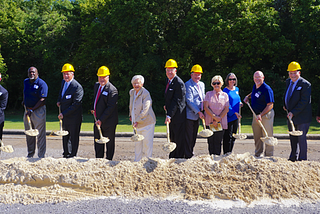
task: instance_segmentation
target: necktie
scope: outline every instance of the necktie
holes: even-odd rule
[[[99,89],[98,89],[96,97],[94,107],[94,111],[96,117],[96,104],[100,96],[102,87],[100,86],[99,85]]]
[[[286,101],[286,105],[288,109],[288,104],[291,96],[293,84],[293,82],[290,82],[290,85],[287,92]]]
[[[68,84],[69,83],[65,82],[61,95],[62,98],[67,88]]]
[[[165,93],[167,93],[168,88],[170,84],[170,80],[168,80],[168,82],[166,86]]]

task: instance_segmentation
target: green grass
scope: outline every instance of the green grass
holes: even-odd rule
[[[15,114],[6,114],[6,117],[4,129],[24,129],[23,122],[23,114]],[[132,132],[132,127],[127,115],[119,115],[119,123],[117,127],[117,132]],[[276,117],[274,123],[274,133],[281,134],[287,134],[287,129],[286,120],[284,116],[280,117]],[[47,114],[47,130],[59,130],[59,121],[57,115],[51,114]],[[83,114],[83,122],[81,128],[82,131],[93,131],[93,116],[88,114]],[[252,119],[252,115],[251,117],[244,116],[244,119],[241,120],[242,124],[241,129],[242,133],[252,133],[251,123]],[[166,132],[166,127],[164,123],[165,117],[163,116],[158,116],[155,129],[155,132]],[[314,119],[311,124],[309,130],[308,134],[320,134],[320,124]],[[202,124],[199,128],[199,130],[202,130]]]

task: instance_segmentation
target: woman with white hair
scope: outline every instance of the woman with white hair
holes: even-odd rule
[[[141,75],[135,75],[131,81],[133,88],[129,91],[130,96],[129,111],[129,118],[133,126],[137,129],[137,134],[144,135],[144,140],[135,142],[135,161],[140,161],[144,152],[147,157],[152,157],[153,145],[154,132],[156,120],[156,118],[152,108],[152,100],[150,94],[147,89],[143,88],[144,81],[144,77]]]
[[[220,155],[221,153],[221,143],[223,138],[224,130],[228,128],[227,118],[227,114],[229,110],[229,101],[228,94],[222,91],[221,88],[223,84],[223,78],[219,75],[217,75],[212,78],[211,83],[213,90],[206,93],[204,101],[205,119],[207,128],[213,127],[215,132],[212,136],[208,138],[208,144],[209,154]],[[216,131],[220,124],[222,126],[222,130]]]

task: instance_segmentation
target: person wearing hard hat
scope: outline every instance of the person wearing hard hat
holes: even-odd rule
[[[203,102],[205,95],[205,85],[201,80],[200,82],[203,71],[200,65],[197,64],[192,67],[191,72],[191,78],[185,83],[186,91],[186,139],[185,154],[185,158],[190,158],[193,156],[193,152],[196,141],[199,125],[199,118],[204,118],[203,109]]]
[[[165,91],[165,104],[164,108],[166,111],[166,115],[165,124],[169,123],[170,141],[176,143],[176,149],[169,154],[169,158],[185,158],[185,149],[186,145],[185,138],[185,132],[186,110],[186,100],[185,102],[186,89],[183,81],[176,75],[177,71],[177,64],[175,60],[169,59],[165,65],[167,80]]]
[[[98,70],[97,74],[98,78],[98,82],[95,83],[94,88],[94,95],[93,104],[91,112],[96,116],[96,120],[94,127],[94,139],[98,139],[100,138],[98,130],[96,125],[99,125],[101,128],[102,135],[109,138],[109,142],[106,145],[106,159],[111,160],[113,159],[115,148],[115,135],[116,127],[118,123],[118,112],[117,108],[118,94],[118,90],[109,80],[110,73],[109,69],[105,66],[101,66]],[[95,154],[96,158],[104,158],[105,144],[94,142]]]
[[[1,84],[0,86],[0,140],[2,140],[3,130],[5,118],[4,111],[6,109],[8,98],[8,92]],[[1,72],[0,75],[0,81],[2,80],[1,76]]]
[[[253,110],[257,116],[253,117],[252,124],[253,135],[255,144],[255,156],[260,157],[264,150],[264,156],[273,156],[274,146],[269,145],[265,144],[265,151],[264,148],[264,143],[261,139],[263,137],[263,131],[260,125],[259,121],[261,122],[266,130],[268,137],[273,137],[273,128],[274,116],[275,114],[273,109],[274,101],[274,96],[273,91],[270,86],[265,83],[264,80],[265,78],[263,72],[259,71],[256,71],[253,76],[254,83],[255,83],[253,87],[252,92],[245,97],[244,102],[247,103],[249,102],[249,98],[251,98],[251,105]]]
[[[39,132],[38,136],[32,136],[26,135],[27,147],[28,152],[27,157],[31,158],[35,155],[36,141],[37,137],[38,158],[45,158],[46,148],[46,110],[45,101],[47,97],[48,91],[48,87],[45,81],[39,78],[39,74],[37,68],[31,66],[28,70],[28,78],[24,80],[23,103],[25,107],[26,111],[24,117],[24,124],[25,130],[33,129],[37,129]],[[30,127],[27,119],[27,114],[30,118],[32,128]]]
[[[74,78],[74,68],[71,64],[67,63],[63,65],[61,72],[63,75],[63,79],[61,83],[61,87],[58,98],[57,105],[60,109],[61,113],[59,113],[58,118],[63,120],[63,129],[69,132],[67,136],[63,136],[63,158],[71,158],[76,156],[78,151],[79,143],[79,136],[81,127],[82,119],[82,100],[84,92],[82,87]]]
[[[301,67],[298,62],[292,61],[288,66],[287,72],[288,70],[289,77],[286,81],[286,89],[283,98],[284,102],[282,107],[288,112],[286,117],[292,119],[295,129],[303,132],[301,136],[296,136],[290,135],[291,152],[289,158],[290,161],[296,161],[307,160],[307,140],[306,136],[312,119],[311,92],[311,85],[308,81],[301,77]],[[292,131],[292,127],[288,119],[287,122],[289,131]]]

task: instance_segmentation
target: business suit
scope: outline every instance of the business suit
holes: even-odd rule
[[[289,79],[286,80],[286,90],[284,96],[284,105],[288,112],[293,112],[293,117],[292,119],[296,129],[304,132],[302,136],[294,136],[290,135],[291,153],[289,159],[295,161],[298,157],[298,160],[307,160],[307,141],[306,137],[312,118],[311,95],[311,85],[308,81],[301,77],[300,77],[292,91],[292,92],[287,104],[286,101],[286,96],[291,80]],[[292,129],[289,121],[287,121],[290,132]],[[298,152],[298,147],[299,149],[299,155]]]
[[[61,87],[59,94],[58,101],[60,104],[61,112],[63,116],[63,129],[69,132],[69,134],[63,137],[63,151],[64,149],[63,157],[67,158],[76,156],[78,151],[79,143],[79,137],[82,120],[82,100],[84,92],[82,87],[75,79],[72,79],[62,98],[61,94],[66,80],[62,80]],[[71,151],[69,151],[68,146],[69,140],[71,143]]]
[[[199,125],[199,115],[198,113],[203,110],[203,102],[205,95],[205,86],[203,82],[199,81],[198,84],[191,79],[185,83],[186,91],[186,138],[185,157],[190,159],[193,155],[193,151],[196,141]],[[202,110],[201,108],[202,105]]]
[[[101,129],[103,137],[108,137],[110,141],[106,145],[106,159],[111,160],[113,159],[115,148],[115,133],[116,127],[118,123],[118,113],[117,106],[118,96],[118,92],[115,86],[108,81],[104,87],[97,101],[95,110],[96,114],[96,118],[101,121]],[[94,144],[96,156],[96,158],[104,158],[105,144],[100,144],[95,142]],[[94,104],[100,84],[97,82],[94,86],[94,97],[93,104]],[[99,139],[100,138],[98,130],[95,124],[94,126],[94,139]],[[94,106],[91,108],[94,109]]]
[[[2,140],[3,129],[4,125],[5,118],[4,111],[6,109],[8,98],[8,92],[4,87],[0,85],[0,139]]]
[[[185,101],[186,89],[184,83],[178,76],[174,76],[165,94],[165,106],[167,113],[166,115],[169,116],[171,121],[169,125],[170,137],[171,142],[176,143],[176,149],[169,154],[169,158],[185,158],[185,132],[186,110],[186,99]]]

